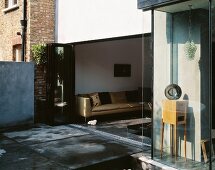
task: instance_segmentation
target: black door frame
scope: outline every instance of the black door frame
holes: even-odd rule
[[[74,46],[71,44],[51,43],[47,45],[47,71],[46,94],[48,110],[48,114],[47,123],[51,125],[54,125],[55,121],[54,123],[55,113],[56,111],[54,107],[54,93],[56,81],[56,67],[55,48],[58,47],[62,47],[65,49],[64,54],[64,58],[63,63],[64,67],[63,74],[64,72],[65,86],[66,96],[68,107],[67,113],[65,113],[66,118],[66,122],[64,123],[71,123],[73,120],[73,115],[75,115],[75,65]]]

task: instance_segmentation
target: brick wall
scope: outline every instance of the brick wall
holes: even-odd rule
[[[39,43],[49,43],[54,42],[54,38],[55,32],[54,28],[55,24],[55,5],[54,0],[31,0],[29,4],[30,18],[29,22],[30,26],[30,30],[29,30],[28,34],[30,37],[28,40],[27,51],[27,55],[31,55],[29,48],[33,45]],[[45,85],[46,75],[43,66],[36,66],[35,79],[35,95],[36,99],[40,98],[44,98],[46,95],[46,83]]]
[[[7,12],[1,11],[5,9],[5,0],[1,0],[0,3],[0,35],[1,39],[0,44],[0,61],[12,61],[13,59],[13,45],[17,45],[13,43],[20,43],[20,41],[15,42],[14,38],[15,39],[21,39],[21,37],[17,35],[17,32],[21,32],[21,28],[20,21],[22,18],[22,0],[19,0],[18,3],[18,7],[15,9]]]
[[[36,99],[40,98],[44,98],[46,93],[46,70],[44,66],[45,65],[38,65],[40,66],[36,66],[35,69],[35,95]]]
[[[55,32],[54,28],[55,22],[55,7],[54,0],[31,0],[30,3],[30,46],[34,44],[41,43],[49,43],[54,42],[54,36]]]

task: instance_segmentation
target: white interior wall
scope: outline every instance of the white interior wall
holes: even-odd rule
[[[137,9],[137,0],[95,0],[91,1],[75,0],[56,0],[56,22],[55,26],[56,42],[61,43],[67,43],[84,41],[89,40],[101,39],[113,37],[118,37],[122,36],[139,34],[151,32],[151,12],[142,12],[142,10]]]
[[[91,43],[79,45],[75,46],[76,64],[76,94],[80,94],[94,92],[115,91],[132,90],[136,89],[141,86],[141,80],[142,82],[141,74],[142,66],[141,68],[142,52],[142,38],[133,38],[135,39],[118,40],[101,42],[97,43]],[[131,77],[114,77],[114,64],[131,64]],[[150,83],[146,82],[144,87],[150,86]],[[150,77],[153,75],[149,74],[147,75]]]

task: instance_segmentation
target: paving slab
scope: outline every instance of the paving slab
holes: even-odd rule
[[[44,126],[40,127],[22,131],[17,131],[5,133],[2,134],[6,136],[8,136],[7,137],[22,143],[25,144],[30,144],[41,143],[56,140],[73,137],[78,136],[86,135],[90,133],[88,133],[77,129],[78,128],[73,128],[63,125],[59,126],[55,126],[55,127],[48,126],[50,127]]]
[[[133,169],[137,170],[146,169],[175,169],[163,164],[170,162],[172,167],[182,167],[186,169],[197,169],[195,168],[209,169],[206,164],[201,165],[194,163],[193,165],[188,159],[187,163],[180,159],[176,162],[169,157],[161,159],[165,162],[161,164],[159,158],[156,163],[156,153],[154,160],[151,160],[150,153],[151,151],[149,147],[138,148],[123,142],[121,137],[117,140],[111,136],[108,137],[109,133],[101,133],[97,130],[91,131],[86,127],[82,129],[69,125],[64,126],[57,126],[53,127],[47,126],[41,126],[38,128],[34,128],[26,130],[20,130],[8,133],[0,134],[0,169],[10,170],[19,169],[23,170],[33,169],[40,170],[47,169],[62,170],[66,169],[103,170],[112,170]]]
[[[50,159],[38,154],[34,151],[25,146],[21,145],[21,144],[6,138],[2,136],[0,136],[0,150],[1,150],[5,151],[1,154],[0,155],[0,169],[5,170],[11,170],[18,169],[22,170],[31,169],[39,170],[44,169],[54,169],[58,170],[62,169],[63,170],[67,168],[63,165],[58,164],[51,160]]]
[[[42,127],[29,129],[27,130],[4,133],[0,138],[0,149],[2,149],[7,153],[3,153],[0,159],[0,164],[3,169],[23,169],[92,169],[105,169],[110,168],[110,166],[116,169],[121,169],[125,166],[123,164],[127,165],[129,161],[124,160],[129,160],[129,156],[134,153],[141,152],[141,149],[112,140],[86,131],[78,129],[74,127],[64,126],[56,126],[54,127]],[[114,165],[111,164],[114,162]]]
[[[139,152],[142,150],[128,145],[121,144],[117,142],[108,140],[97,136],[95,135],[84,135],[86,136],[81,136],[73,138],[68,138],[66,139],[53,141],[39,144],[31,145],[30,147],[39,153],[49,158],[67,166],[72,169],[75,169],[92,165],[107,161],[116,159],[130,155],[133,153]]]

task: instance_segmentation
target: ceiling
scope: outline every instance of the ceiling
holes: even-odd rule
[[[192,5],[192,9],[208,9],[209,5],[209,2],[206,0],[189,0],[191,1],[187,1],[185,2],[179,3],[172,5],[162,7],[155,9],[157,10],[165,12],[173,13],[178,12],[189,10],[189,5]]]

